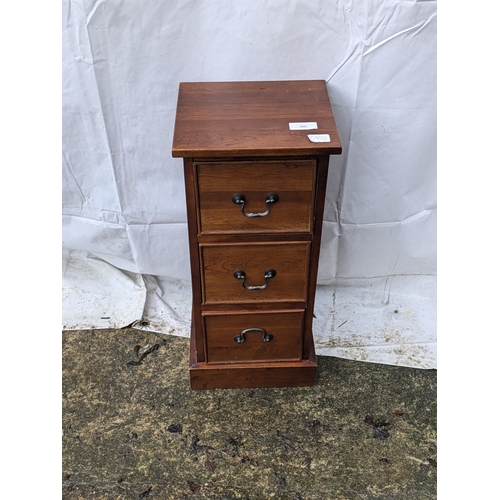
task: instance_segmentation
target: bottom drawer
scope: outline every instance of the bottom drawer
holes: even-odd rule
[[[304,310],[295,310],[291,311],[280,311],[241,313],[240,312],[215,314],[204,313],[204,324],[207,343],[207,363],[216,363],[301,360],[302,356],[302,334],[304,314]]]

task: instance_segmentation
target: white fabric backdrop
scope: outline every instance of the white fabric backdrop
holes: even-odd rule
[[[65,0],[63,8],[63,324],[67,329],[134,326],[165,333],[189,336],[190,303],[189,266],[182,160],[170,157],[178,84],[183,81],[326,79],[343,147],[343,155],[331,157],[320,263],[314,330],[318,353],[392,364],[431,368],[436,366],[436,2],[400,0],[312,0],[238,1],[180,0],[161,2],[102,0]]]

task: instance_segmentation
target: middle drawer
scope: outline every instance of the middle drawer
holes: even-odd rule
[[[207,304],[214,303],[241,303],[297,301],[306,301],[307,293],[307,282],[310,248],[310,242],[276,242],[272,243],[204,244],[200,245],[203,302]]]

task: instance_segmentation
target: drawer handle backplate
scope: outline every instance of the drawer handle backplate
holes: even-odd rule
[[[234,204],[241,205],[241,212],[245,217],[252,218],[259,217],[263,217],[268,215],[270,211],[270,205],[278,202],[279,198],[278,193],[268,193],[265,199],[266,211],[261,213],[249,213],[245,212],[245,206],[246,200],[244,194],[237,193],[232,196],[232,201]]]
[[[232,275],[237,279],[242,279],[242,287],[247,290],[261,290],[267,288],[268,284],[268,280],[276,276],[277,272],[273,269],[267,269],[264,274],[264,285],[252,286],[245,284],[246,279],[246,275],[245,271],[241,270],[236,270]]]
[[[250,332],[258,332],[262,333],[262,341],[265,342],[269,342],[273,339],[273,335],[268,333],[263,329],[257,328],[251,328],[243,330],[239,335],[238,335],[234,337],[234,341],[240,344],[244,343],[245,341],[245,334],[249,333]]]

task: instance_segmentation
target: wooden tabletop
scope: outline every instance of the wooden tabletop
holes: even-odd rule
[[[324,79],[297,81],[213,82],[180,83],[172,151],[173,157],[188,157],[201,158],[247,156],[287,156],[340,154],[342,149]],[[291,131],[289,123],[299,129]],[[300,129],[302,127],[313,127],[316,122],[317,128]],[[313,142],[313,140],[329,140],[329,142]],[[307,135],[313,134],[312,141]]]

